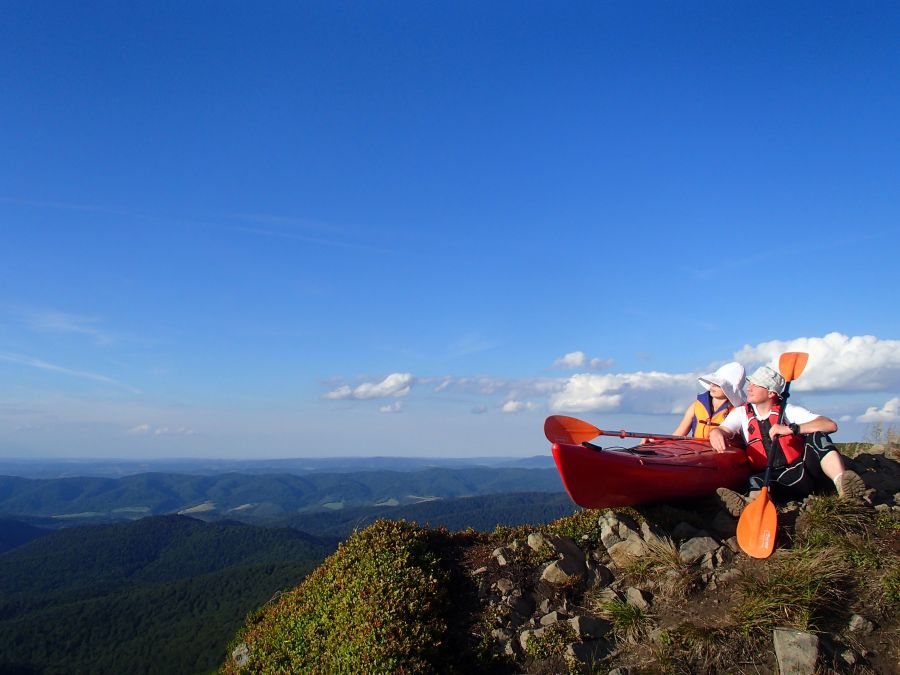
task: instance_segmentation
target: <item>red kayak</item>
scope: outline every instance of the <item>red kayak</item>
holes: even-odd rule
[[[581,439],[579,434],[564,435],[556,427],[552,433],[546,428],[548,437],[553,443],[552,452],[565,488],[575,503],[586,508],[604,508],[710,495],[720,486],[743,491],[752,470],[743,449],[731,446],[721,453],[714,451],[708,441],[701,439],[675,439],[653,440],[646,444],[630,448],[603,448]],[[556,416],[557,420],[577,420]]]

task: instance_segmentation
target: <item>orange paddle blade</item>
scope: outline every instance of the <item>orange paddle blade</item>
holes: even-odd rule
[[[800,377],[808,362],[809,354],[804,352],[786,352],[781,355],[779,362],[779,369],[782,376],[788,383]]]
[[[545,435],[550,442],[579,445],[583,442],[596,438],[600,430],[592,425],[576,418],[559,415],[547,417],[544,426]]]
[[[774,504],[769,497],[767,487],[763,487],[755,500],[746,506],[742,513],[737,526],[737,540],[740,547],[747,555],[756,558],[766,558],[772,554],[775,545],[777,522],[777,512]]]

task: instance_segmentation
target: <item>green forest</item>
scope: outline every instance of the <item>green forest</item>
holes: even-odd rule
[[[340,539],[380,518],[404,519],[459,529],[493,530],[499,525],[516,525],[528,522],[549,522],[577,509],[564,493],[534,492],[433,500],[410,506],[358,508],[270,518],[266,527],[230,521],[207,522],[180,515],[156,516],[115,524],[74,526],[51,531],[6,518],[0,520],[0,539],[15,547],[0,555],[0,673],[187,674],[212,672],[224,661],[227,645],[247,616],[279,593],[293,589],[333,551]],[[315,536],[300,530],[306,527],[315,531]]]
[[[222,661],[225,645],[246,614],[280,592],[296,586],[335,546],[291,529],[268,529],[233,523],[206,523],[181,516],[151,517],[133,523],[73,528],[52,533],[0,556],[0,671],[27,673],[196,673],[208,671]]]

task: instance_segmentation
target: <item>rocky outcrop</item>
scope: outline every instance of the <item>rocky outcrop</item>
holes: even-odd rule
[[[739,550],[735,536],[736,520],[722,511],[711,514],[703,529],[688,521],[676,522],[668,532],[653,522],[610,510],[598,514],[593,535],[578,539],[536,532],[505,542],[494,550],[488,565],[474,570],[494,652],[512,659],[523,672],[555,672],[559,669],[589,672],[627,672],[628,667],[616,661],[624,644],[665,644],[673,630],[679,597],[693,596],[693,606],[711,608],[710,615],[688,616],[676,620],[686,622],[713,621],[718,598],[735,596],[739,583],[754,564],[764,572],[764,562],[755,563]],[[782,673],[822,673],[825,655],[834,663],[850,669],[858,666],[864,654],[848,645],[858,643],[857,638],[820,640],[819,636],[782,626],[769,633],[770,666]],[[891,477],[897,462],[880,457],[856,459],[853,464],[870,487],[867,497],[877,512],[900,512],[900,494],[896,493],[900,476]],[[866,635],[877,628],[871,620],[857,613],[847,622],[846,635]],[[611,610],[627,606],[643,627],[623,627]],[[807,506],[793,503],[782,510],[781,519],[789,527]],[[887,479],[874,477],[888,462]],[[605,671],[597,664],[602,662],[611,666]]]

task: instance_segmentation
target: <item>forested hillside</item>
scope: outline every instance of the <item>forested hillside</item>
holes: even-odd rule
[[[0,553],[2,553],[22,545],[32,540],[49,533],[50,530],[17,520],[5,518],[0,518]]]
[[[529,523],[544,524],[571,514],[578,509],[566,493],[528,492],[524,493],[497,494],[453,499],[440,499],[407,506],[385,507],[365,507],[307,514],[287,515],[270,520],[270,524],[293,527],[317,535],[345,538],[355,530],[364,528],[380,518],[401,519],[435,527],[444,527],[451,530],[463,530],[469,528],[486,532],[492,531],[498,526],[517,526]]]
[[[133,523],[73,528],[55,532],[0,556],[0,671],[62,673],[197,673],[214,667],[224,645],[250,609],[257,607],[276,593],[297,585],[333,549],[333,544],[294,530],[261,528],[235,523],[205,523],[181,516],[147,518]]]

